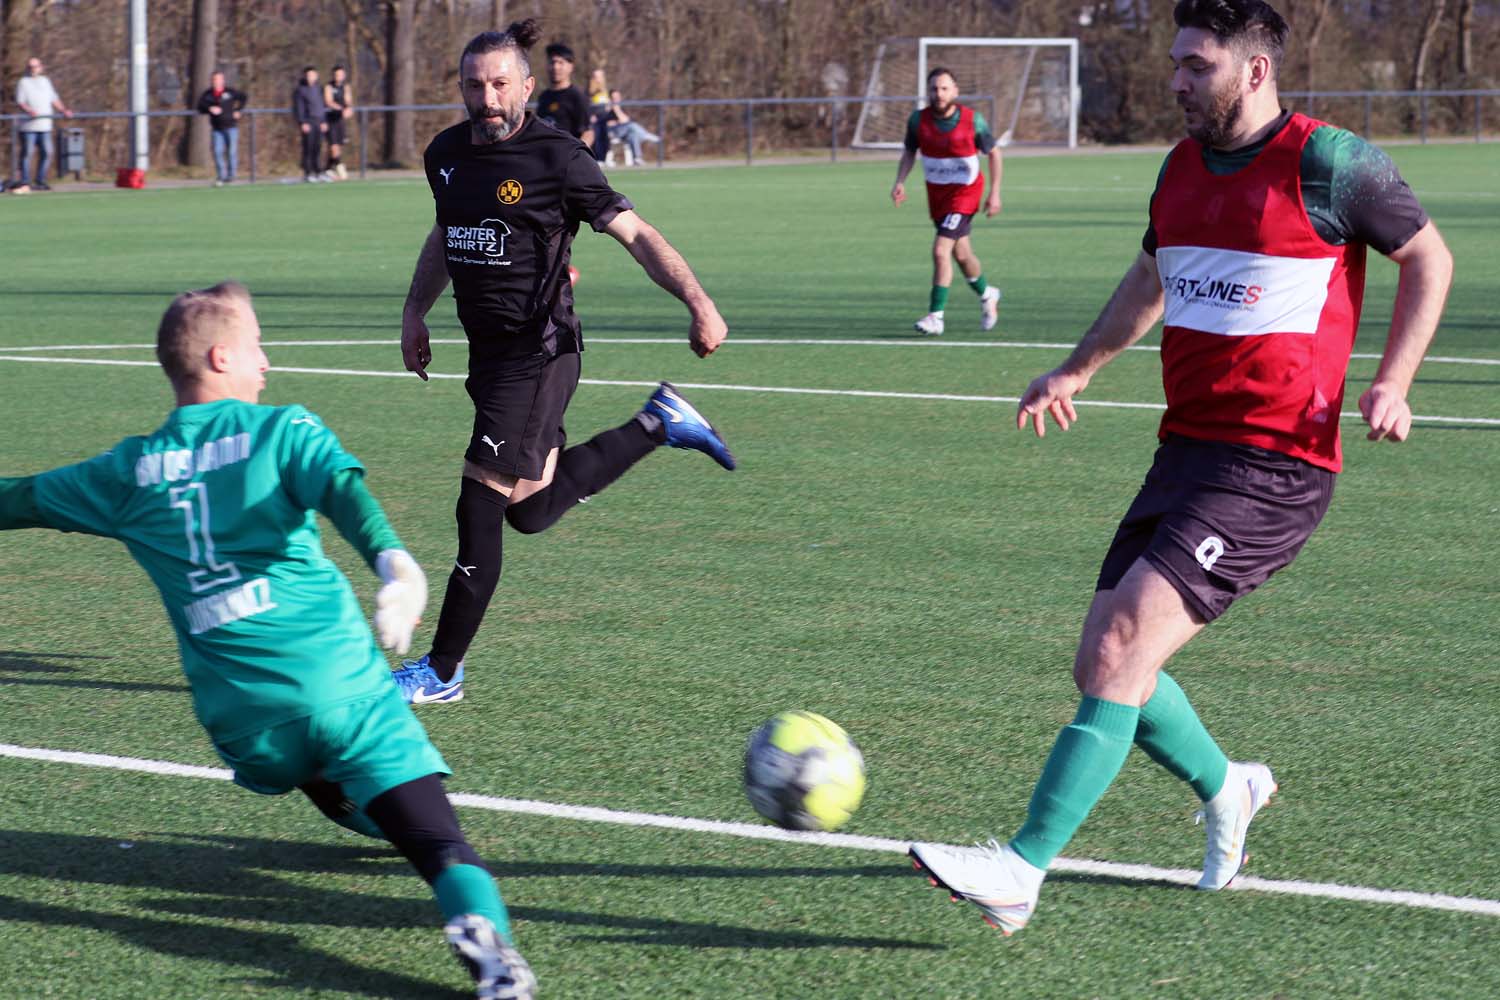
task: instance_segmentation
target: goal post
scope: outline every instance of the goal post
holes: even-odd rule
[[[902,148],[906,121],[912,108],[926,105],[926,76],[930,69],[941,66],[953,72],[960,91],[960,103],[968,103],[984,113],[995,136],[1003,143],[1077,147],[1079,107],[1079,44],[1076,38],[996,38],[927,36],[915,38],[892,38],[880,43],[874,58],[851,145],[855,148]]]

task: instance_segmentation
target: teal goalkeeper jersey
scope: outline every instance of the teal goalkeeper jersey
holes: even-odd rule
[[[197,717],[216,741],[226,741],[346,702],[381,694],[391,686],[389,671],[349,582],[323,552],[314,510],[337,471],[363,468],[316,416],[299,406],[273,408],[229,399],[177,408],[154,434],[128,438],[96,458],[41,474],[35,480],[36,503],[52,527],[120,539],[155,583],[179,640],[182,667],[190,683]]]

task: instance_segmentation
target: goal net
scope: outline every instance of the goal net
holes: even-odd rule
[[[942,67],[952,71],[960,92],[959,102],[980,111],[1001,143],[1077,146],[1078,101],[1078,40],[1069,38],[990,38],[924,37],[887,39],[877,49],[851,144],[854,148],[901,148],[910,111],[926,105],[926,74],[933,68]]]

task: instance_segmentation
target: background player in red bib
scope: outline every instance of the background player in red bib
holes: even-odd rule
[[[1151,223],[1140,254],[1094,324],[1064,364],[1031,382],[1021,401],[1016,422],[1042,436],[1047,413],[1065,430],[1077,417],[1072,401],[1097,370],[1164,318],[1162,356],[1167,403],[1154,464],[1107,552],[1075,660],[1074,678],[1083,696],[1075,720],[1061,731],[1032,796],[1025,824],[1008,844],[969,849],[913,844],[912,856],[934,881],[977,904],[1007,935],[1027,924],[1046,870],[1116,776],[1133,744],[1191,786],[1202,802],[1208,840],[1199,889],[1219,890],[1240,872],[1249,822],[1278,786],[1265,764],[1230,762],[1162,665],[1209,622],[1293,559],[1326,512],[1341,459],[1338,432],[1345,374],[1359,320],[1367,245],[1400,266],[1394,314],[1379,371],[1357,404],[1374,440],[1404,441],[1412,425],[1406,394],[1436,329],[1453,270],[1448,249],[1387,156],[1350,133],[1280,109],[1275,82],[1288,31],[1282,16],[1262,0],[1181,0],[1174,10],[1173,87],[1189,136],[1168,155],[1151,202]]]
[[[997,322],[1000,290],[988,284],[969,238],[973,215],[979,210],[985,182],[978,161],[982,153],[989,163],[990,190],[983,209],[990,218],[1001,212],[1002,153],[982,115],[955,104],[960,91],[950,70],[939,67],[927,74],[929,107],[912,113],[908,123],[904,149],[890,198],[899,206],[906,200],[905,181],[920,152],[926,181],[930,214],[938,229],[932,248],[934,267],[928,314],[914,324],[917,332],[936,336],[944,332],[944,313],[953,271],[952,263],[955,258],[971,288],[981,297],[981,330],[992,330]]]

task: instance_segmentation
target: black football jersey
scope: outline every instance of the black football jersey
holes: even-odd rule
[[[634,206],[610,187],[592,154],[579,140],[528,114],[518,132],[504,141],[473,145],[467,121],[441,132],[425,150],[424,165],[433,196],[458,315],[470,342],[470,368],[539,353],[554,355],[582,350],[582,337],[567,276],[572,241],[582,221],[601,231],[620,213]]]

